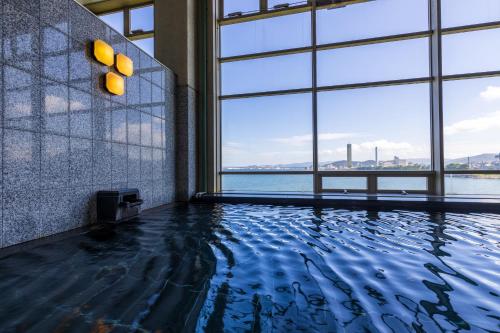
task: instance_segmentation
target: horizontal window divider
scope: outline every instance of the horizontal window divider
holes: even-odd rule
[[[315,194],[311,191],[291,191],[289,190],[285,191],[281,191],[251,190],[247,191],[243,190],[221,190],[223,191],[212,193],[213,194],[221,194],[238,195],[242,195],[247,196],[249,195],[253,197],[263,197],[271,195],[281,195],[285,194],[290,197],[293,196],[297,196],[301,197],[305,194]]]
[[[469,73],[462,74],[444,75],[443,77],[443,81],[463,80],[480,78],[495,77],[500,76],[500,71],[489,71],[485,72],[481,72]]]
[[[495,29],[500,28],[500,21],[492,21],[494,22],[490,22],[470,25],[460,26],[455,27],[443,28],[441,30],[443,35],[457,34],[460,33],[476,31],[482,30]]]
[[[104,15],[119,12],[125,10],[129,10],[147,6],[150,5],[154,5],[154,0],[128,0],[126,6],[124,6],[124,1],[86,1],[90,3],[84,6],[96,15]]]
[[[229,95],[225,95],[219,96],[219,100],[239,99],[244,98],[264,97],[269,96],[275,96],[293,94],[307,93],[311,93],[312,92],[312,88],[302,88],[298,89],[282,90],[274,91],[270,91],[250,93],[235,94]]]
[[[325,86],[321,86],[316,89],[320,92],[327,91],[345,90],[352,89],[366,88],[377,87],[390,86],[410,84],[429,83],[433,80],[429,77],[423,77],[419,78],[415,78],[395,80],[379,81],[369,82],[363,83],[345,84],[339,85]]]
[[[312,175],[315,173],[312,171],[220,171],[219,174],[222,175]]]
[[[135,34],[129,34],[124,36],[127,37],[127,38],[133,41],[136,40],[144,39],[154,37],[154,31],[149,31],[147,32],[143,32]]]
[[[402,190],[377,190],[377,194],[401,194],[402,191],[403,191],[407,194],[419,194],[426,195],[430,194],[430,191],[428,190],[404,190],[404,189]]]
[[[432,32],[430,31],[421,31],[419,32],[385,36],[366,39],[352,40],[343,42],[327,44],[321,44],[316,47],[318,51],[328,50],[366,45],[378,44],[390,42],[414,39],[429,37]],[[302,47],[264,52],[224,57],[220,57],[218,62],[224,63],[273,57],[278,56],[312,52],[314,48],[311,46]]]
[[[361,194],[366,194],[367,192],[367,190],[366,189],[362,190],[358,189],[348,189],[346,193],[343,189],[326,189],[322,188],[320,192],[323,193],[330,193],[345,194],[343,193],[350,194],[358,193]]]
[[[460,175],[463,174],[476,174],[495,175],[500,175],[500,170],[445,170],[444,173],[447,174],[453,175],[454,174]]]
[[[429,171],[425,170],[419,171],[392,171],[370,170],[362,170],[356,171],[352,170],[338,171],[326,171],[318,171],[318,175],[321,177],[342,177],[346,176],[353,177],[364,177],[368,176],[385,177],[427,177],[435,175],[435,171]]]
[[[258,59],[277,56],[297,54],[301,53],[312,52],[312,46],[306,46],[308,47],[303,47],[288,49],[280,50],[265,52],[249,54],[233,56],[219,58],[219,63],[224,63],[240,61]]]
[[[276,10],[256,11],[254,12],[244,13],[240,16],[232,17],[226,17],[218,20],[218,24],[221,26],[229,25],[259,20],[277,17],[296,14],[299,13],[307,12],[311,10],[311,6],[307,4],[302,5]]]
[[[320,92],[342,90],[389,86],[410,84],[429,83],[433,80],[429,77],[422,77],[420,78],[416,78],[396,80],[380,81],[361,83],[339,85],[327,86],[322,86],[317,88],[317,91]],[[240,99],[245,98],[249,98],[284,95],[292,94],[309,93],[314,90],[311,88],[302,88],[298,89],[282,90],[260,92],[225,95],[219,96],[219,100]]]
[[[317,46],[318,51],[335,49],[351,47],[367,45],[383,43],[421,38],[430,37],[433,31],[425,30],[427,31],[422,31],[410,33],[401,34],[393,35],[378,37],[363,39],[346,41],[342,42],[326,44],[321,44]]]
[[[307,3],[308,4],[299,5],[281,9],[268,9],[264,11],[256,11],[244,14],[240,16],[232,17],[226,17],[218,20],[218,24],[222,26],[264,19],[282,16],[295,14],[309,11],[313,8],[311,4]],[[332,9],[349,5],[362,3],[371,1],[373,0],[345,0],[343,1],[338,1],[334,3],[323,5],[318,5],[317,8],[318,10],[323,9]]]

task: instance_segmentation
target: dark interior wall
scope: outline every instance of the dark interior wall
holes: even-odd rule
[[[198,127],[199,93],[198,87],[199,79],[197,68],[198,61],[197,54],[198,37],[197,35],[198,17],[196,0],[156,0],[154,4],[155,8],[155,57],[170,68],[177,74],[176,89],[176,167],[178,171],[176,177],[176,188],[178,200],[188,200],[197,192],[198,171],[198,158],[197,153],[199,149],[197,138]]]
[[[171,202],[176,198],[175,147],[175,74],[107,26],[91,13],[72,0],[2,0],[0,11],[0,68],[0,105],[1,115],[0,138],[1,229],[0,248],[75,228],[95,221],[95,192],[102,189],[129,187],[139,187],[147,208]],[[116,52],[124,53],[134,61],[135,74],[126,80],[126,93],[122,96],[112,96],[103,89],[103,75],[112,69],[97,63],[90,55],[90,43],[98,38],[108,42]]]

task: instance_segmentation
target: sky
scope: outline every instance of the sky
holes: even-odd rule
[[[347,90],[318,93],[318,108],[319,158],[320,162],[346,159],[346,144],[352,143],[354,160],[374,159],[374,148],[379,147],[379,160],[388,160],[394,157],[430,159],[430,105],[428,83],[413,85]],[[312,162],[312,94],[291,95],[228,100],[222,101],[222,158],[224,167]],[[486,153],[500,153],[500,77],[444,82],[444,123],[445,157],[450,159]],[[428,49],[428,38],[322,51],[318,53],[318,86],[422,77],[429,76]],[[427,0],[377,0],[369,3],[349,6],[339,9],[318,11],[318,44],[328,43],[428,30]],[[222,64],[222,95],[311,87],[311,54],[304,53],[291,55]],[[305,46],[310,45],[310,13],[299,14],[222,27],[221,49],[222,57]],[[500,70],[500,28],[453,35],[443,36],[443,71],[445,75]],[[448,27],[500,20],[500,0],[475,0],[472,7],[469,0],[442,0],[443,26]],[[258,0],[225,0],[225,13],[258,9]]]

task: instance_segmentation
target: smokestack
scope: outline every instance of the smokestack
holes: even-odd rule
[[[349,142],[349,144],[347,144],[347,166],[348,168],[352,168],[352,146]]]
[[[378,168],[378,147],[375,147],[375,164]]]

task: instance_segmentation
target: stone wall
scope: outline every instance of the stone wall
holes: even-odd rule
[[[95,221],[95,192],[102,189],[129,187],[139,187],[147,208],[171,202],[176,196],[175,155],[175,77],[172,71],[160,64],[105,24],[73,0],[1,0],[0,33],[1,38],[0,61],[0,102],[1,118],[0,129],[1,209],[0,213],[1,227],[0,248],[72,229]],[[90,55],[90,45],[94,39],[103,39],[115,49],[133,59],[136,74],[126,80],[126,93],[122,96],[112,96],[103,89],[103,75],[111,69],[97,63]]]

